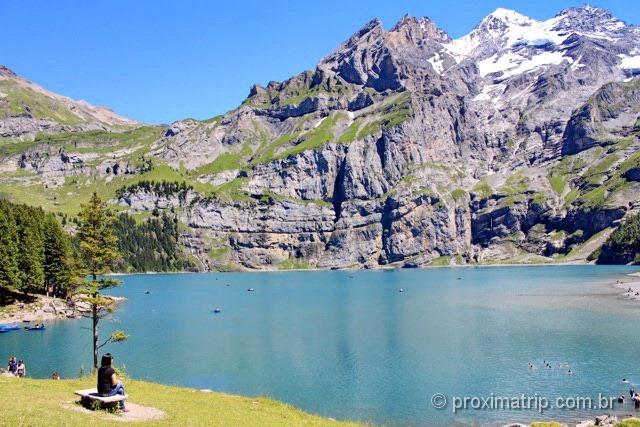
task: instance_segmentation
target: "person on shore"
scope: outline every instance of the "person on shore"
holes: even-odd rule
[[[26,375],[26,367],[23,361],[21,360],[19,360],[17,364],[16,371],[16,375],[19,377],[25,377]]]
[[[8,370],[11,374],[16,375],[17,367],[17,361],[15,356],[11,356],[8,363]]]
[[[60,380],[60,378],[59,374],[55,371],[54,371],[51,376],[51,379],[54,380]]]
[[[633,387],[631,387],[629,391],[630,396],[632,399],[635,393],[635,391]]]
[[[102,356],[101,366],[98,370],[97,379],[97,389],[99,394],[104,397],[113,396],[117,394],[125,395],[124,385],[118,381],[115,370],[112,368],[113,356],[109,352]],[[120,409],[124,412],[129,412],[126,408],[124,400],[119,401]]]

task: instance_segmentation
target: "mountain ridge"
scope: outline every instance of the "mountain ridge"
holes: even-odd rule
[[[33,139],[37,132],[50,130],[54,132],[103,129],[104,130],[119,130],[139,126],[139,122],[120,116],[106,107],[95,106],[83,100],[77,100],[51,92],[41,86],[18,75],[6,66],[0,65],[0,113],[4,119],[0,124],[0,137],[15,137]]]
[[[454,41],[429,18],[402,17],[389,31],[375,18],[318,61],[317,67],[280,82],[252,86],[246,100],[234,110],[208,120],[183,119],[166,126],[40,132],[30,141],[8,139],[0,149],[0,191],[17,201],[39,203],[51,210],[72,216],[82,195],[96,189],[118,209],[132,213],[142,220],[155,212],[172,212],[181,225],[181,244],[199,269],[374,268],[385,266],[409,267],[451,263],[542,262],[584,260],[617,226],[640,209],[640,184],[634,171],[640,167],[639,84],[640,32],[601,9],[586,6],[565,10],[547,21],[538,21],[501,8],[481,21],[470,33]],[[154,181],[178,182],[182,185],[148,185]],[[457,58],[447,49],[458,41]],[[153,188],[181,188],[175,192]]]

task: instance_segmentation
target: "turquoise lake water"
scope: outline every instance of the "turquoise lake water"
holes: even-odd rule
[[[536,410],[469,410],[453,413],[450,405],[454,396],[511,397],[540,395],[548,398],[628,394],[629,387],[620,380],[626,378],[640,389],[640,342],[636,328],[640,319],[640,302],[626,301],[610,284],[639,268],[594,266],[525,267],[449,268],[382,271],[355,271],[149,275],[123,276],[124,285],[111,293],[128,298],[119,311],[101,327],[103,336],[113,329],[125,329],[131,339],[106,347],[132,377],[170,384],[218,390],[238,394],[268,396],[324,416],[389,425],[499,425],[504,422],[543,419],[570,420],[610,411],[594,410],[550,410],[540,415]],[[54,369],[64,377],[76,376],[91,365],[90,333],[87,320],[50,322],[45,332],[13,332],[0,335],[0,356],[6,360],[13,353],[26,360],[29,376],[48,377]],[[435,409],[430,402],[434,393],[446,394],[450,403],[445,409]],[[629,403],[615,411],[635,413]],[[554,369],[544,368],[543,360],[552,364]],[[213,308],[220,307],[222,312],[214,315]]]

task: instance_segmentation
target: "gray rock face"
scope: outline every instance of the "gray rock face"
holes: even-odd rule
[[[140,212],[145,211],[151,211],[155,209],[178,209],[190,205],[198,196],[194,191],[190,190],[183,193],[169,194],[161,194],[150,190],[138,189],[134,191],[128,191],[118,197],[118,205],[129,208],[134,211]]]
[[[385,31],[378,20],[371,21],[319,64],[316,71],[267,88],[253,88],[249,99],[274,100],[273,88],[284,94],[310,83],[310,93],[318,82],[328,81],[348,88],[348,104],[343,105],[344,93],[330,93],[322,106],[315,97],[307,97],[297,104],[257,109],[255,114],[280,119],[279,129],[286,129],[287,121],[333,111],[351,111],[353,123],[397,92],[409,93],[411,118],[344,145],[334,141],[301,153],[252,167],[242,188],[252,195],[273,194],[277,200],[259,208],[245,202],[225,208],[225,203],[196,202],[187,215],[192,226],[214,231],[218,239],[221,233],[234,233],[235,259],[240,265],[273,269],[280,259],[303,259],[311,265],[326,268],[391,265],[422,266],[439,257],[458,257],[461,263],[498,255],[507,242],[515,255],[524,251],[541,256],[564,253],[617,222],[629,209],[627,198],[614,206],[586,210],[576,206],[563,206],[563,197],[539,197],[553,192],[547,182],[558,160],[602,144],[600,129],[607,129],[613,144],[635,122],[637,105],[635,83],[621,83],[627,74],[621,66],[620,55],[631,55],[638,46],[638,31],[595,8],[563,10],[552,22],[539,24],[555,38],[545,43],[524,41],[512,45],[513,25],[536,26],[531,19],[499,11],[482,22],[472,34],[482,42],[461,56],[454,43],[428,19],[403,18],[391,31]],[[527,187],[513,194],[457,199],[450,196],[456,188],[468,191],[490,173],[494,193],[501,185],[507,188],[514,170],[536,177],[527,178]],[[500,57],[513,54],[523,72],[500,67]],[[583,186],[581,178],[570,177],[570,185]],[[535,56],[543,65],[526,68]],[[306,200],[324,205],[312,209]],[[604,40],[601,32],[607,32],[613,40]],[[273,123],[261,122],[273,130]],[[300,210],[307,214],[301,222]],[[610,43],[615,49],[603,50]]]
[[[627,84],[621,83],[610,83],[605,85],[592,96],[587,103],[574,113],[568,123],[564,135],[564,143],[562,149],[563,154],[574,154],[603,142],[607,142],[607,137],[610,133],[609,129],[632,128],[640,112],[640,86],[636,83]]]

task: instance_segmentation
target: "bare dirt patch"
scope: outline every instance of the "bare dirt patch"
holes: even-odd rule
[[[127,403],[127,408],[130,412],[122,412],[112,413],[102,410],[90,410],[82,406],[77,402],[63,402],[61,406],[66,409],[79,412],[105,420],[120,422],[132,422],[156,420],[162,419],[166,417],[166,413],[156,408],[144,406],[132,403]]]

